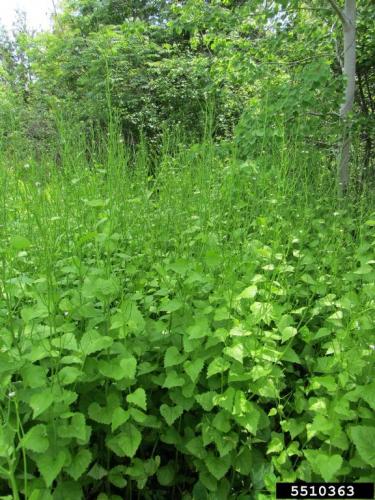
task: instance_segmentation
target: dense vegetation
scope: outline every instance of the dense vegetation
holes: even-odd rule
[[[372,2],[357,1],[357,89],[354,106],[345,121],[338,112],[346,83],[340,69],[341,29],[332,2],[258,1],[200,2],[65,0],[55,16],[51,33],[30,33],[21,15],[12,37],[3,31],[0,38],[0,497],[5,500],[154,499],[263,499],[275,497],[275,481],[373,481],[375,429],[375,225],[373,141],[374,84]],[[336,167],[343,127],[351,132],[350,185],[337,191]]]

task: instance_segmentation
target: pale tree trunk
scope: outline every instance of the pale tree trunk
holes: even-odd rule
[[[345,5],[343,9],[336,3],[336,0],[329,0],[332,7],[339,17],[343,28],[344,50],[344,58],[342,70],[346,80],[345,95],[343,103],[340,109],[340,116],[343,128],[341,149],[339,157],[337,174],[338,190],[341,197],[347,192],[349,184],[350,176],[350,159],[351,137],[351,131],[350,114],[353,108],[355,93],[356,61],[356,0],[345,0]]]

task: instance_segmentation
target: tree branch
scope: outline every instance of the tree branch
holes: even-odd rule
[[[347,20],[342,10],[335,0],[328,0],[328,1],[340,19],[343,24],[345,25],[347,24]]]

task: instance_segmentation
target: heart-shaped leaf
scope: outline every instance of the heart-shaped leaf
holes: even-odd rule
[[[126,400],[130,403],[135,405],[141,408],[146,411],[147,410],[146,395],[146,394],[143,388],[138,388],[132,393],[128,395],[127,394]]]
[[[162,404],[160,408],[160,412],[163,417],[166,421],[168,425],[172,425],[182,414],[183,413],[183,409],[182,407],[178,405],[171,407],[165,404]]]

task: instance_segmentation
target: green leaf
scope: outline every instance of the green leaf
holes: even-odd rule
[[[135,454],[142,440],[142,435],[139,431],[134,425],[130,423],[126,423],[121,433],[110,437],[107,441],[107,446],[119,456],[122,457],[126,456],[132,458]]]
[[[248,476],[250,473],[253,466],[253,458],[250,450],[248,446],[244,445],[238,454],[235,460],[234,465],[234,470],[241,474],[242,475]]]
[[[125,377],[128,379],[134,379],[135,377],[137,365],[137,361],[135,357],[133,356],[129,356],[121,359],[120,364],[122,368],[124,371]]]
[[[125,466],[119,465],[121,466],[116,466],[112,468],[109,472],[108,477],[109,482],[118,488],[123,489],[127,484],[127,480],[123,477],[126,473],[127,468]]]
[[[359,391],[361,396],[368,404],[374,411],[375,409],[375,381],[373,381],[373,382],[364,386],[361,386]]]
[[[98,362],[98,370],[104,377],[112,379],[119,381],[125,377],[125,371],[120,363],[120,358],[116,358],[111,361],[107,361],[103,359]]]
[[[178,405],[171,407],[166,404],[162,404],[160,408],[160,412],[163,417],[167,423],[168,425],[172,425],[182,414],[183,413],[183,409],[182,407]]]
[[[138,388],[132,393],[128,395],[127,395],[126,399],[128,402],[138,406],[144,410],[147,411],[146,394],[143,388]]]
[[[33,418],[35,418],[41,414],[45,411],[50,407],[54,400],[53,394],[50,389],[46,389],[42,391],[32,395],[29,402],[30,405],[33,410]]]
[[[324,453],[319,450],[305,450],[304,453],[308,461],[313,469],[315,473],[320,474],[323,478],[325,482],[330,482],[335,478],[337,473],[340,469],[342,465],[343,461],[341,455],[328,455]]]
[[[286,361],[293,363],[301,364],[301,361],[297,353],[289,346],[283,351],[281,358]]]
[[[194,456],[200,459],[204,459],[206,457],[207,453],[206,449],[204,447],[202,437],[198,436],[193,438],[187,442],[185,446],[188,451]]]
[[[95,463],[87,473],[87,476],[91,477],[96,480],[99,481],[108,475],[108,471],[98,463]]]
[[[187,328],[187,332],[190,339],[200,339],[205,337],[209,335],[210,334],[210,330],[208,321],[206,317],[202,316],[197,319],[195,324]]]
[[[66,459],[66,454],[64,451],[60,450],[56,452],[52,449],[45,453],[38,455],[35,459],[36,463],[40,473],[44,480],[48,489],[52,484],[55,479],[56,479],[63,467]]]
[[[192,381],[194,384],[198,378],[200,373],[202,370],[204,366],[204,361],[201,359],[197,359],[193,361],[187,361],[184,363],[184,367],[185,371]]]
[[[270,325],[271,322],[273,318],[273,307],[271,303],[254,302],[251,306],[250,308],[253,315],[254,321],[256,323],[263,321],[266,325]]]
[[[90,330],[85,332],[82,337],[80,343],[80,348],[83,353],[87,356],[95,352],[101,351],[106,349],[112,345],[113,339],[110,337],[102,335],[95,330]]]
[[[110,405],[101,407],[97,402],[94,402],[89,405],[88,410],[88,414],[91,419],[97,422],[104,424],[111,424],[112,418],[113,413],[114,415],[114,408]]]
[[[121,380],[125,378],[130,379],[134,379],[136,371],[137,362],[133,355],[125,358],[118,357],[111,360],[112,361],[107,361],[103,359],[98,362],[98,368],[101,374],[108,378],[113,379],[117,381]]]
[[[209,391],[204,393],[195,395],[195,398],[198,403],[202,406],[205,411],[211,411],[214,405],[213,401],[215,396],[217,396],[217,393],[213,391]]]
[[[113,412],[112,418],[111,421],[111,426],[112,432],[114,431],[123,424],[128,421],[130,417],[130,413],[129,412],[124,410],[120,407],[117,407]]]
[[[170,346],[167,350],[164,357],[164,366],[165,368],[177,365],[183,363],[186,358],[186,356],[181,354],[175,346]]]
[[[226,411],[225,410],[221,410],[220,412],[216,414],[212,422],[212,424],[215,428],[224,433],[226,433],[230,431],[231,427],[230,418],[230,414]]]
[[[68,385],[74,383],[77,379],[83,375],[82,371],[75,367],[71,366],[66,366],[59,371],[57,375],[60,384],[64,386],[64,385]]]
[[[167,373],[167,376],[164,382],[163,387],[166,388],[180,387],[184,385],[185,381],[184,377],[180,376],[175,370],[172,370]]]
[[[183,303],[180,301],[176,299],[172,299],[167,302],[160,307],[160,310],[169,313],[175,312],[183,307]]]
[[[138,334],[144,331],[145,325],[145,321],[135,302],[127,299],[121,305],[119,309],[116,313],[111,320],[111,329],[122,329],[124,336],[126,336],[130,333]]]
[[[208,378],[214,375],[219,373],[223,373],[230,368],[230,364],[228,361],[223,358],[219,357],[219,358],[214,359],[209,365],[207,369],[207,376]]]
[[[273,432],[272,434],[272,438],[268,446],[267,450],[267,454],[274,453],[281,453],[282,451],[285,447],[284,443],[283,434],[281,434]]]
[[[78,480],[87,469],[90,464],[92,460],[92,455],[89,449],[81,449],[73,456],[71,464],[66,468],[67,473],[76,481]]]
[[[218,488],[216,479],[208,472],[202,469],[199,473],[199,477],[200,483],[197,483],[194,488],[193,491],[194,498],[207,498],[207,494],[205,489],[206,487],[209,492],[216,493]],[[202,491],[197,491],[197,487],[201,482]]]
[[[228,347],[225,347],[223,351],[226,355],[236,360],[242,364],[243,362],[244,352],[244,348],[243,344],[239,344]]]
[[[204,461],[210,473],[218,480],[222,479],[228,471],[231,465],[231,456],[229,455],[222,457],[217,457],[210,453],[205,459]]]
[[[40,320],[48,317],[49,314],[47,306],[44,304],[39,302],[29,307],[23,307],[21,311],[21,316],[23,320],[27,323],[38,319]]]
[[[49,441],[47,435],[47,429],[44,424],[36,425],[29,430],[21,440],[21,445],[25,448],[33,451],[39,453],[44,453],[48,449],[49,445]]]
[[[85,416],[81,413],[75,413],[71,418],[70,424],[63,424],[58,426],[57,432],[60,437],[67,438],[75,438],[84,443],[88,442],[91,432],[91,428],[88,426],[86,426]]]
[[[172,464],[168,464],[168,465],[160,467],[157,472],[157,478],[160,485],[165,486],[169,486],[173,485],[175,478],[176,473],[175,468]]]
[[[20,372],[24,381],[25,386],[33,388],[37,388],[42,387],[46,385],[46,375],[47,371],[44,367],[35,365],[30,365],[22,368]]]
[[[218,395],[213,398],[213,403],[225,409],[231,413],[232,413],[233,406],[235,393],[235,389],[232,387],[228,387],[228,389],[223,393]]]
[[[255,285],[251,285],[246,288],[238,295],[237,299],[251,299],[255,297],[257,293],[257,286]]]
[[[297,329],[291,326],[288,326],[284,328],[281,333],[282,342],[285,342],[294,337],[297,333]]]
[[[359,454],[364,461],[369,464],[373,467],[375,467],[375,427],[371,426],[352,426],[350,429],[350,434],[353,441],[357,449]]]

